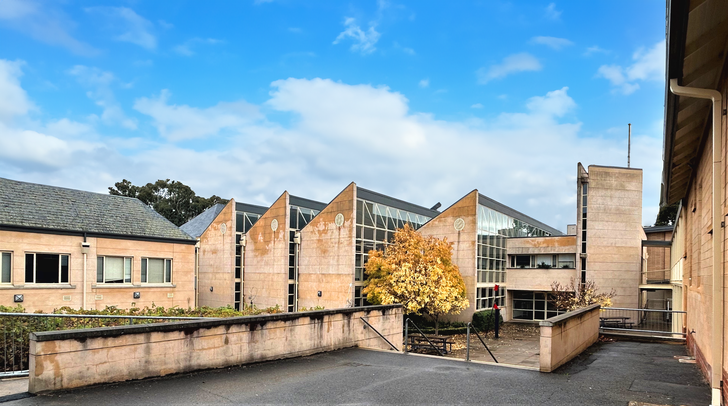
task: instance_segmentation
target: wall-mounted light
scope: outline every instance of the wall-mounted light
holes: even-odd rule
[[[133,292],[133,298],[136,299],[140,299],[141,295],[140,292]]]
[[[210,290],[210,292],[213,292],[213,288],[211,285]]]
[[[22,303],[24,300],[24,295],[22,294],[15,294],[14,297],[14,302],[17,303]]]
[[[317,294],[318,297],[322,297],[322,291],[318,291]]]

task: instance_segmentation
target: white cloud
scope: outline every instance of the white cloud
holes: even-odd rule
[[[545,11],[545,15],[548,19],[555,20],[559,20],[562,13],[562,11],[558,10],[556,10],[556,6],[555,3],[551,3],[546,7]]]
[[[555,50],[559,50],[566,47],[573,45],[573,42],[567,39],[563,38],[544,36],[537,36],[532,38],[530,42],[534,44],[538,44],[547,46]]]
[[[418,86],[421,88],[425,88],[429,87],[430,83],[429,79],[427,78],[419,81]]]
[[[85,11],[105,16],[110,29],[121,33],[112,38],[116,40],[135,44],[147,49],[152,50],[156,49],[157,43],[157,38],[152,32],[154,27],[152,23],[129,8],[125,7],[90,7]]]
[[[91,46],[74,38],[70,33],[77,25],[61,11],[55,8],[53,3],[46,3],[40,4],[32,0],[2,0],[0,4],[0,24],[25,34],[37,40],[50,45],[63,47],[78,55],[87,56],[95,56],[100,52]]]
[[[34,108],[33,104],[28,98],[27,94],[20,84],[20,78],[22,74],[21,68],[25,62],[19,61],[14,61],[0,60],[0,96],[0,121],[9,122],[14,116],[25,115],[30,110]]]
[[[111,86],[119,80],[110,72],[101,70],[94,67],[88,67],[81,65],[76,65],[67,72],[76,78],[81,85],[92,90],[87,92],[87,96],[103,109],[100,119],[107,125],[119,125],[130,130],[134,130],[138,127],[136,120],[126,116],[121,106],[116,100]],[[122,87],[128,87],[121,84]]]
[[[602,48],[596,45],[590,47],[589,48],[588,46],[583,55],[586,56],[590,56],[593,54],[601,53],[602,54],[608,54],[612,52],[610,51]]]
[[[351,52],[358,52],[364,55],[370,54],[376,50],[375,45],[381,36],[375,29],[375,24],[371,23],[369,28],[366,32],[361,29],[354,18],[346,17],[344,23],[346,29],[338,35],[332,44],[337,44],[348,38],[354,41],[350,48]]]
[[[528,53],[518,53],[506,56],[500,64],[493,65],[486,69],[485,67],[481,68],[477,71],[478,83],[481,84],[485,84],[495,79],[501,79],[513,73],[528,71],[538,71],[542,69],[542,66],[538,59]]]
[[[224,41],[218,39],[210,38],[192,38],[184,43],[173,47],[173,51],[181,55],[186,56],[192,56],[196,53],[193,50],[194,47],[201,44],[214,45],[220,44],[224,42]]]
[[[471,104],[471,108],[478,109],[480,109],[484,107],[481,103],[477,103],[472,105]]]
[[[163,89],[158,97],[147,98],[143,97],[136,100],[134,104],[134,109],[153,118],[160,135],[170,140],[175,141],[205,137],[217,135],[223,130],[229,130],[235,133],[240,133],[253,122],[263,118],[257,107],[243,101],[230,103],[222,102],[212,107],[202,109],[181,105],[169,105],[168,101],[171,95],[169,91]]]
[[[567,113],[571,111],[576,107],[576,103],[574,101],[567,93],[569,87],[564,87],[561,89],[549,92],[544,96],[535,96],[529,99],[526,106],[534,114],[539,114],[554,117],[562,117]]]
[[[221,103],[208,107],[173,105],[166,90],[156,97],[137,99],[135,108],[152,119],[160,134],[172,141],[208,136],[205,142],[194,143],[196,150],[163,140],[157,143],[145,134],[128,140],[96,136],[92,126],[58,119],[38,128],[11,128],[10,137],[0,136],[0,176],[102,192],[124,177],[138,184],[165,178],[180,180],[202,195],[215,194],[253,203],[269,204],[283,191],[327,202],[350,182],[422,205],[431,205],[440,200],[446,207],[474,188],[493,198],[562,230],[576,219],[576,162],[624,166],[626,140],[617,142],[605,134],[585,135],[575,115],[578,106],[565,88],[532,97],[520,108],[485,119],[441,120],[426,112],[411,111],[407,97],[384,86],[351,85],[326,79],[289,79],[272,82],[269,100],[259,106],[243,102]],[[661,165],[659,128],[650,136],[633,132],[633,165],[644,167],[645,207],[654,206],[659,190]],[[22,137],[29,142],[13,143]],[[223,137],[217,143],[211,136]]]
[[[666,44],[665,40],[662,40],[646,51],[643,47],[635,51],[632,58],[634,62],[630,65],[625,67],[618,65],[603,65],[598,68],[597,75],[610,81],[614,91],[627,95],[632,93],[640,88],[639,82],[651,81],[656,82],[662,82],[665,78],[665,60]]]

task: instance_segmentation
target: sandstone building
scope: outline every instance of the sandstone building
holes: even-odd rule
[[[39,310],[46,312],[65,306],[73,308],[102,309],[106,306],[117,306],[123,308],[157,305],[166,307],[177,306],[186,308],[195,306],[194,274],[195,240],[137,199],[95,193],[16,181],[0,178],[0,305],[9,306],[21,305],[31,312]]]

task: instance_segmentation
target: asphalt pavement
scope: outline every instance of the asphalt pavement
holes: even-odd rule
[[[686,354],[684,345],[628,342],[597,343],[575,360],[551,374],[455,360],[359,349],[348,349],[299,358],[115,384],[98,386],[10,401],[6,405],[95,405],[228,404],[419,404],[542,405],[547,404],[570,405],[626,405],[631,401],[663,405],[705,405],[710,403],[710,388],[703,380],[695,364],[679,363],[675,356]]]

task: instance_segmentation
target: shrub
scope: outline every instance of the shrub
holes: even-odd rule
[[[475,328],[482,332],[486,334],[490,331],[495,330],[495,310],[487,310],[483,311],[477,312],[473,314],[472,324]],[[503,319],[502,315],[499,315],[499,323],[502,324],[503,323]]]

